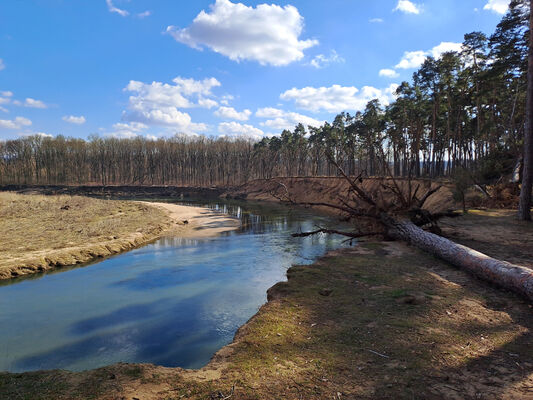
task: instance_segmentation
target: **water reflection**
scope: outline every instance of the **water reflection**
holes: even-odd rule
[[[205,365],[215,351],[231,341],[237,328],[248,320],[266,300],[266,290],[276,282],[284,279],[286,269],[292,265],[310,263],[326,251],[340,246],[341,238],[322,236],[292,239],[290,232],[313,229],[315,225],[331,222],[324,216],[311,215],[307,210],[293,210],[283,207],[236,203],[206,204],[200,201],[193,204],[205,205],[241,218],[242,226],[239,230],[209,239],[164,238],[150,245],[110,258],[86,268],[75,268],[61,273],[47,274],[6,284],[0,288],[0,370],[20,371],[57,368],[76,370],[93,368],[117,362],[148,362],[166,366],[193,368]]]

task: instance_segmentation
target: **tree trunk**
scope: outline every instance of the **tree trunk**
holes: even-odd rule
[[[524,144],[523,167],[522,183],[519,208],[519,219],[528,221],[531,220],[531,197],[533,174],[533,92],[533,4],[533,0],[530,0],[530,22],[528,64],[528,82],[527,93],[526,118],[524,136]]]
[[[486,255],[437,235],[427,232],[408,221],[399,221],[387,215],[382,215],[382,221],[388,228],[388,233],[393,239],[403,240],[460,268],[466,270],[484,280],[525,296],[533,301],[533,270],[507,262],[497,260]]]

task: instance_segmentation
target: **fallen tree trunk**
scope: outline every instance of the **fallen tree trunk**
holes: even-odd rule
[[[386,214],[382,214],[381,221],[387,228],[387,233],[391,238],[405,241],[458,267],[466,270],[482,279],[527,297],[533,302],[533,270],[504,261],[501,261],[432,233],[425,231],[408,220],[398,220]]]

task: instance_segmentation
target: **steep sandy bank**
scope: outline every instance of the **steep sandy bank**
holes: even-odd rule
[[[342,205],[338,198],[350,198],[349,194],[350,188],[345,179],[336,177],[292,177],[288,178],[259,179],[251,181],[241,186],[227,190],[221,197],[263,201],[280,201],[270,193],[284,194],[283,184],[286,187],[292,199],[298,202],[324,202],[337,205]],[[428,199],[423,207],[432,212],[440,212],[459,208],[453,198],[452,189],[449,184],[434,182],[427,180],[420,179],[411,181],[411,190],[413,194],[417,189],[420,196],[428,189],[442,186],[440,190]],[[368,178],[363,181],[362,186],[368,193],[379,193],[377,200],[384,202],[394,202],[395,198],[387,198],[383,195],[382,184],[393,185],[391,180],[376,178]],[[409,185],[406,179],[397,179],[398,184],[405,193],[409,193]],[[331,209],[320,207],[324,210],[331,211]],[[361,207],[367,207],[363,204],[357,205]]]

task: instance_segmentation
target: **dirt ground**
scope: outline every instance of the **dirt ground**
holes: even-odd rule
[[[533,223],[517,221],[517,211],[513,209],[501,210],[492,210],[470,209],[467,214],[458,219],[445,219],[441,221],[440,225],[443,230],[444,235],[457,242],[475,249],[492,257],[529,267],[533,269]]]
[[[55,371],[19,374],[0,374],[0,399],[312,399],[533,399],[533,316],[531,304],[514,295],[491,286],[421,251],[396,242],[364,242],[352,248],[331,253],[309,266],[294,266],[288,272],[288,281],[279,283],[269,290],[269,300],[251,320],[237,332],[234,343],[222,349],[204,369],[191,371],[153,366],[120,364],[82,373]],[[519,224],[510,213],[497,211],[476,211],[464,218],[445,221],[445,232],[478,250],[515,262],[533,260],[533,225]]]

